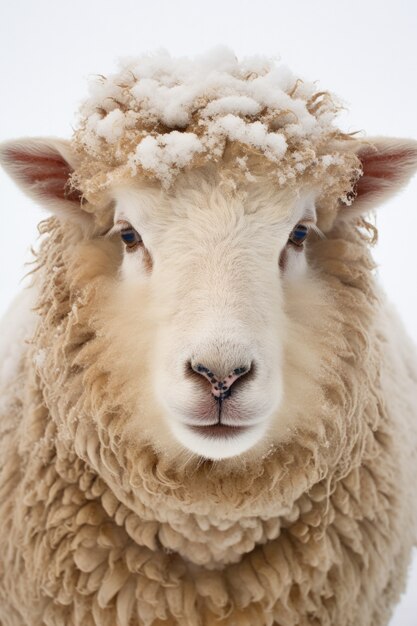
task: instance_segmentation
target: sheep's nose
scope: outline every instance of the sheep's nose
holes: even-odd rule
[[[195,363],[190,363],[191,369],[197,374],[205,378],[210,384],[212,395],[218,398],[225,399],[230,395],[232,386],[236,381],[249,373],[251,369],[251,365],[240,365],[234,368],[224,377],[220,374],[218,374],[202,363],[197,362]]]

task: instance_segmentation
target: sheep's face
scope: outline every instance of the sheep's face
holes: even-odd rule
[[[166,425],[157,428],[169,428],[174,438],[188,450],[207,458],[218,459],[239,455],[263,439],[283,397],[282,346],[287,327],[283,306],[283,287],[287,281],[297,281],[306,271],[304,237],[315,221],[313,194],[279,193],[269,185],[252,185],[244,192],[234,193],[195,174],[189,177],[169,195],[154,187],[121,187],[114,190],[115,210],[113,237],[120,237],[124,252],[119,277],[122,288],[132,294],[131,307],[141,307],[145,301],[149,302],[155,333],[149,367],[153,393],[166,419]],[[132,342],[142,328],[123,329]]]
[[[112,189],[109,207],[83,207],[78,190],[68,191],[68,177],[79,162],[69,143],[56,139],[25,139],[0,145],[0,162],[28,195],[53,210],[63,221],[77,221],[78,227],[69,233],[78,237],[80,224],[84,232],[82,246],[92,253],[81,261],[83,280],[88,283],[91,263],[103,281],[103,299],[100,295],[88,323],[98,332],[86,334],[96,338],[98,364],[86,359],[83,366],[95,372],[109,374],[108,400],[132,420],[120,419],[118,425],[130,437],[129,424],[160,452],[175,455],[185,453],[211,459],[263,454],[270,443],[281,442],[300,425],[316,427],[314,416],[323,412],[324,352],[332,362],[334,348],[329,336],[334,299],[320,271],[308,269],[303,242],[305,231],[315,227],[314,190],[278,191],[262,169],[264,182],[253,181],[235,189],[220,181],[219,173],[207,168],[180,175],[171,192],[164,192],[158,184],[133,183]],[[397,192],[408,180],[417,168],[417,143],[410,140],[376,138],[369,142],[353,142],[349,147],[359,156],[364,172],[357,185],[354,206],[336,217],[347,223]],[[105,243],[97,228],[110,206],[114,206],[114,227]],[[71,253],[82,257],[76,245]],[[91,211],[97,210],[97,219],[91,217]]]

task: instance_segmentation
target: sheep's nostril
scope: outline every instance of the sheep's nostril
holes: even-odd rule
[[[231,388],[239,378],[240,379],[246,375],[251,371],[251,365],[240,365],[230,370],[226,377],[218,374],[209,367],[200,362],[190,363],[190,367],[192,371],[206,379],[210,385],[212,395],[218,398],[224,399],[230,396],[231,392]]]

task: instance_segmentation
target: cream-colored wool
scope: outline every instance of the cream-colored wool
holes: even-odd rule
[[[163,415],[153,396],[150,362],[161,316],[145,283],[127,291],[120,282],[121,244],[116,238],[101,236],[110,223],[111,206],[88,204],[95,223],[88,228],[74,221],[50,218],[41,224],[42,239],[31,289],[37,294],[34,328],[5,389],[0,418],[0,521],[0,626],[385,626],[404,586],[416,524],[414,477],[417,469],[416,366],[402,329],[377,286],[363,221],[335,219],[341,208],[336,195],[322,216],[323,239],[313,233],[307,246],[308,273],[282,285],[285,327],[283,351],[283,400],[264,439],[243,455],[215,462],[187,454],[163,429]],[[184,189],[219,190],[229,203],[239,191],[223,183],[231,164],[219,162],[182,174],[166,194],[182,196]],[[275,181],[265,188],[265,197],[275,193]],[[134,337],[125,329],[140,329]]]

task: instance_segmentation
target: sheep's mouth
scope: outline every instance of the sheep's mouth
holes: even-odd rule
[[[234,426],[228,425],[218,422],[219,423],[203,426],[190,425],[189,428],[198,435],[212,438],[227,437],[232,437],[242,433],[248,429],[244,426]]]

